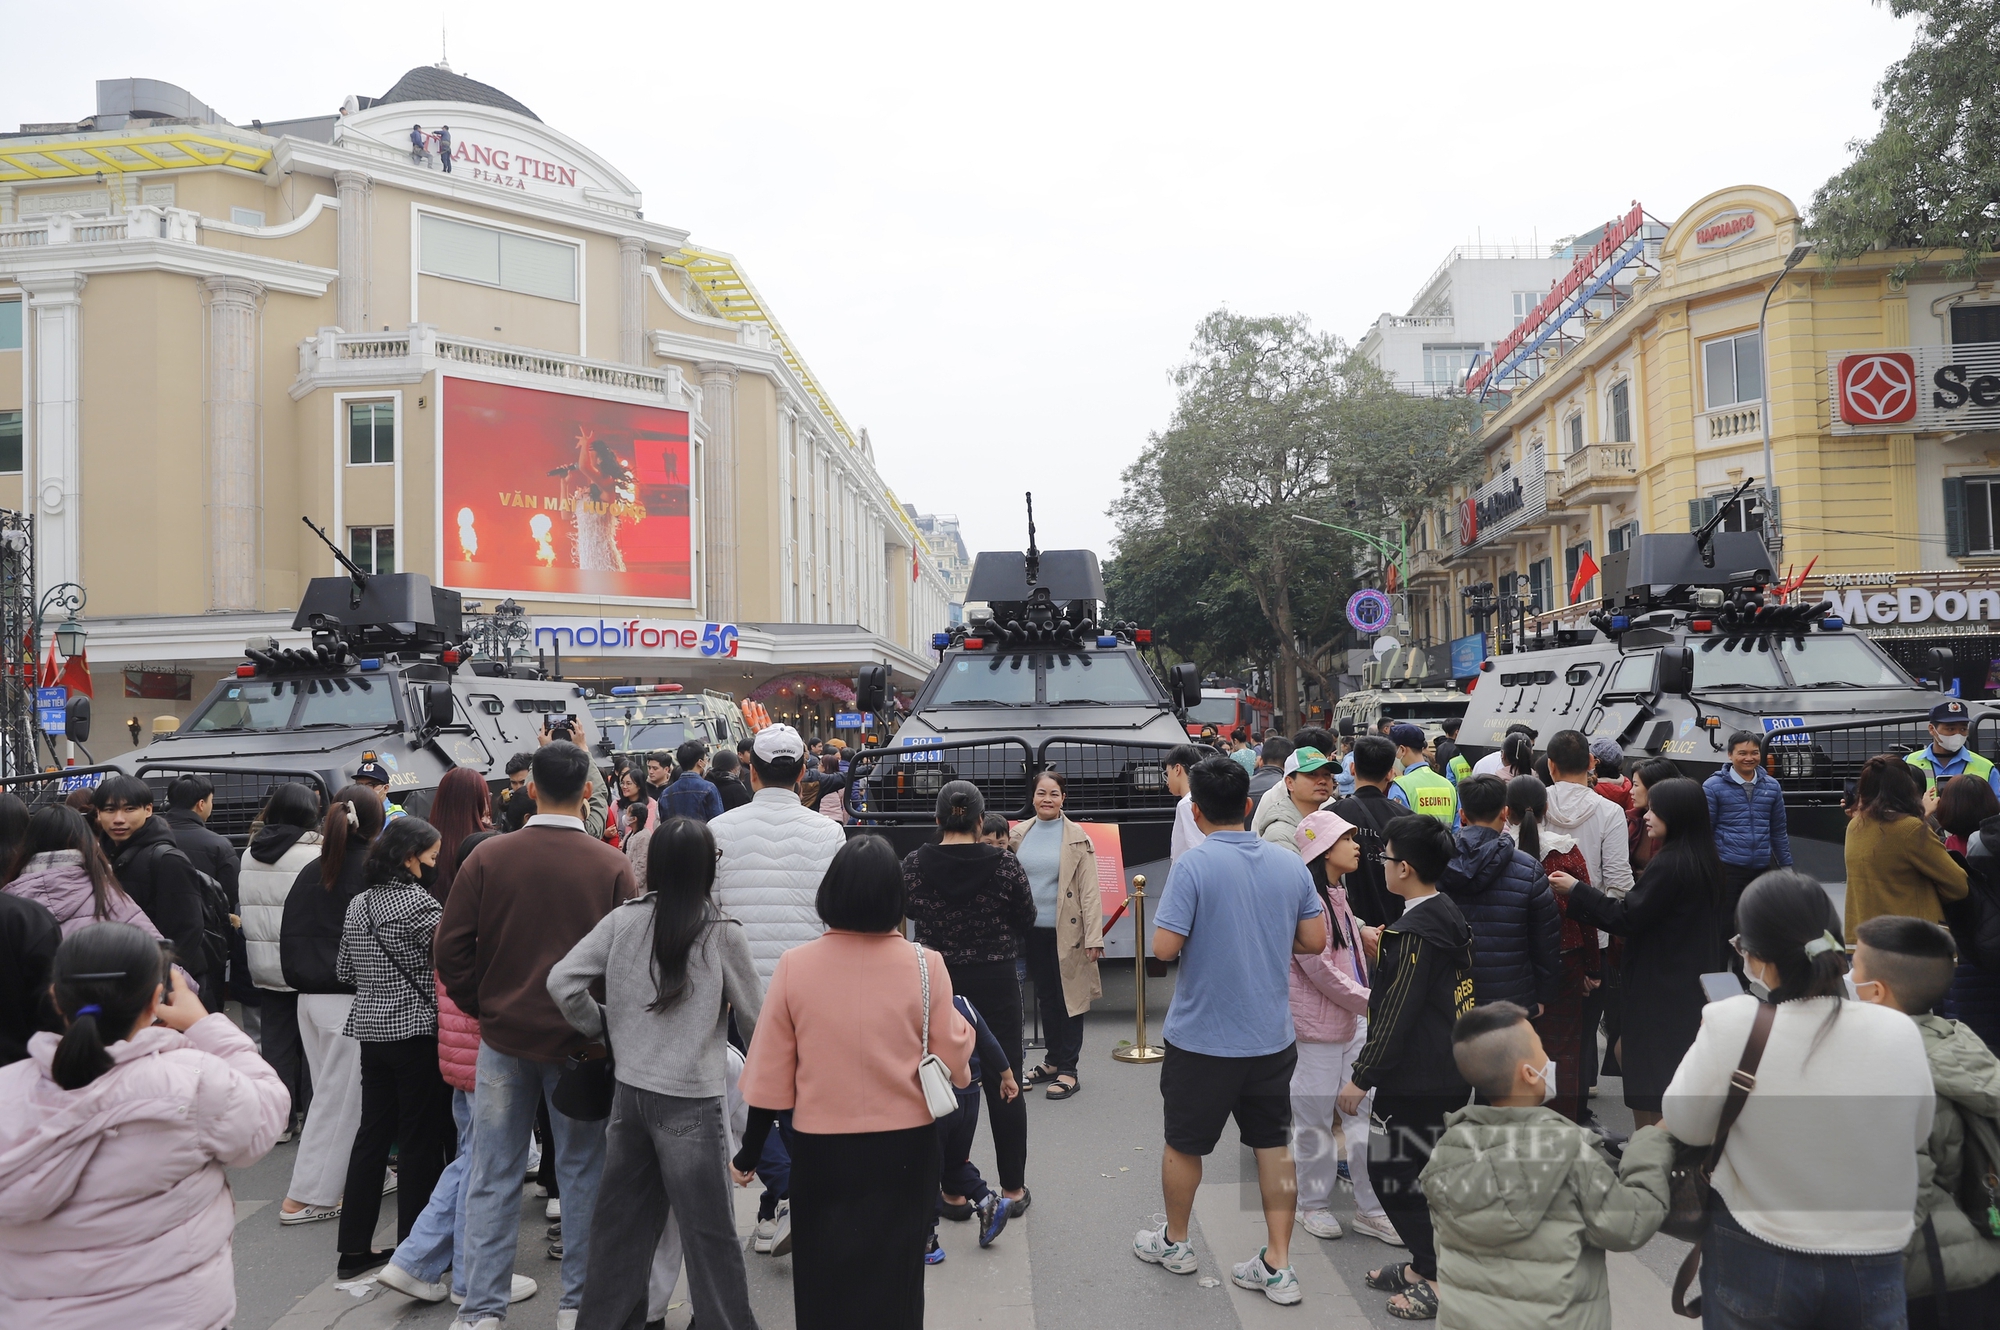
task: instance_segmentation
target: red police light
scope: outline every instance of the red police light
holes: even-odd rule
[[[1694,632],[1705,633],[1712,631],[1713,625],[1712,620],[1702,619],[1690,620],[1689,628]]]
[[[257,667],[253,664],[245,664],[237,667],[235,672],[237,677],[241,678],[254,677],[257,671]]]
[[[455,665],[460,662],[461,657],[459,652],[455,650],[447,650],[442,655],[441,659],[443,664],[450,666]]]
[[[1145,646],[1152,644],[1153,635],[1151,629],[1137,629],[1134,633],[1134,641],[1136,645]]]
[[[966,637],[963,642],[964,648],[971,650],[979,650],[984,648],[984,639],[981,637]]]

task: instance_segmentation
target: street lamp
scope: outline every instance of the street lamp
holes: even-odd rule
[[[87,632],[77,619],[87,600],[87,594],[79,584],[67,582],[52,587],[43,597],[37,609],[36,622],[37,635],[53,611],[60,609],[65,613],[65,620],[54,631],[55,646],[59,654],[67,659],[84,653]]]
[[[1788,274],[1811,253],[1815,242],[1808,241],[1794,245],[1778,277],[1768,289],[1760,309],[1759,324],[1759,349],[1762,372],[1760,418],[1762,433],[1764,475],[1763,520],[1765,541],[1775,559],[1782,553],[1783,543],[1774,500],[1776,492],[1770,417],[1770,362],[1765,327],[1769,304],[1776,291]]]

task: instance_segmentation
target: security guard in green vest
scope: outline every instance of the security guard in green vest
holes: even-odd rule
[[[1445,718],[1440,724],[1441,734],[1436,746],[1436,760],[1443,773],[1455,788],[1472,772],[1472,764],[1459,753],[1455,740],[1462,725],[1462,717]]]
[[[1921,771],[1927,792],[1942,781],[1966,774],[1985,779],[2000,795],[2000,772],[1992,761],[1966,749],[1970,713],[1963,700],[1951,698],[1940,702],[1931,710],[1929,717],[1930,744],[1908,755],[1904,761]]]
[[[1403,773],[1392,782],[1388,795],[1390,800],[1437,819],[1448,829],[1456,825],[1457,791],[1453,783],[1430,768],[1423,755],[1427,740],[1420,727],[1403,721],[1392,726],[1388,737],[1397,747]]]

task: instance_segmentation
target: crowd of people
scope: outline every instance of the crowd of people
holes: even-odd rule
[[[655,1325],[683,1275],[701,1327],[753,1327],[747,1261],[789,1258],[798,1326],[920,1327],[941,1220],[972,1223],[987,1247],[1030,1207],[1027,1092],[1074,1099],[1105,933],[1092,836],[1066,816],[1063,774],[1034,772],[1029,815],[1012,824],[964,780],[938,790],[935,837],[906,855],[846,821],[844,758],[777,724],[717,753],[696,741],[608,773],[559,735],[508,761],[498,789],[470,769],[449,772],[419,816],[388,804],[370,763],[325,803],[305,784],[274,785],[242,852],[207,827],[215,792],[199,775],[174,780],[158,813],[147,781],[121,776],[37,810],[0,798],[0,1297],[38,1326],[97,1327],[128,1315],[220,1328],[234,1315],[228,1170],[298,1141],[278,1225],[337,1224],[333,1276],[457,1306],[457,1330],[497,1330],[542,1281],[515,1268],[523,1223],[547,1223],[560,1328]],[[1205,1164],[1231,1120],[1254,1160],[1266,1240],[1229,1278],[1283,1306],[1305,1299],[1292,1247],[1357,1233],[1403,1252],[1366,1276],[1392,1317],[1472,1327],[1610,1324],[1605,1257],[1668,1231],[1700,1240],[1674,1291],[1713,1326],[1981,1325],[2000,1317],[2000,788],[1993,765],[1964,750],[1964,704],[1943,702],[1919,751],[1867,761],[1848,795],[1845,911],[1793,863],[1784,799],[1757,735],[1731,736],[1727,766],[1697,784],[1664,758],[1633,764],[1578,732],[1517,730],[1478,764],[1407,722],[1348,737],[1319,730],[1168,752],[1166,782],[1180,798],[1149,951],[1177,968],[1161,1070],[1164,1219],[1135,1236],[1134,1254],[1179,1275],[1200,1270],[1192,1219]],[[1591,1111],[1598,1075],[1619,1075],[1636,1133],[1611,1131]],[[730,1185],[760,1187],[749,1252],[739,1240]],[[1027,1060],[1023,980],[1032,979],[1046,1051]],[[983,1107],[998,1169],[988,1180],[970,1158]],[[391,1194],[396,1245],[373,1243]]]

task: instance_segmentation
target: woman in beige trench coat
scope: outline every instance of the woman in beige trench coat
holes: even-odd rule
[[[1086,830],[1063,815],[1065,784],[1061,774],[1050,769],[1037,775],[1032,797],[1036,816],[1015,826],[1009,843],[1027,874],[1036,899],[1037,919],[1026,940],[1026,962],[1035,987],[1047,1049],[1045,1063],[1028,1071],[1024,1086],[1047,1084],[1047,1099],[1068,1099],[1081,1091],[1076,1071],[1083,1037],[1082,1016],[1102,991],[1097,962],[1103,955],[1102,910],[1094,848]]]

